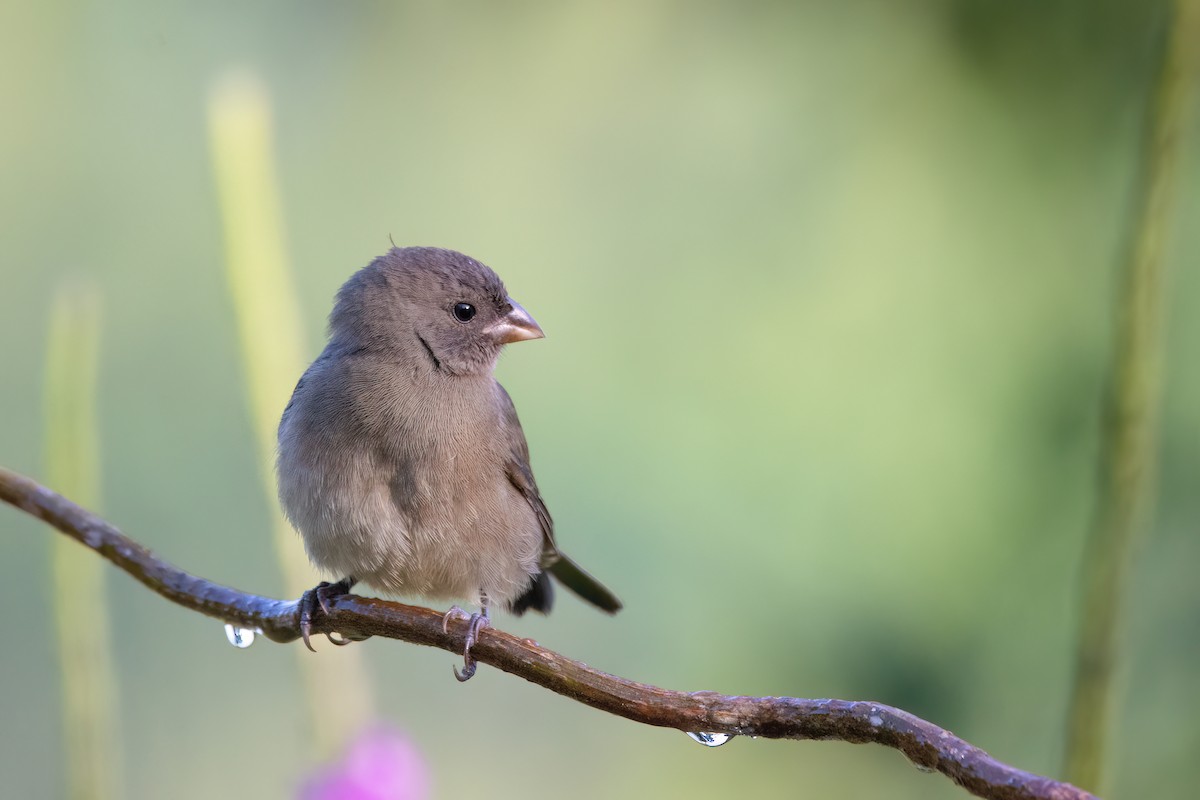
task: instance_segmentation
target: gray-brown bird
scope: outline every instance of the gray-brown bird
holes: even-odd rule
[[[301,629],[307,646],[313,617],[335,596],[360,581],[382,592],[479,604],[482,612],[471,615],[461,681],[475,673],[470,648],[494,604],[519,615],[528,609],[548,613],[554,600],[550,574],[589,603],[612,614],[622,607],[616,596],[556,549],[552,520],[534,481],[526,440],[510,397],[492,374],[503,345],[544,336],[534,319],[510,297],[498,276],[488,267],[454,250],[395,247],[352,276],[337,293],[327,347],[299,380],[279,426],[278,481],[282,507],[303,538],[310,559],[319,568],[342,579],[307,592],[301,603]],[[455,606],[445,616],[467,615]]]

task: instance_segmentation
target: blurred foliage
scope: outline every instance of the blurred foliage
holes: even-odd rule
[[[1162,19],[1162,3],[920,1],[766,4],[637,2],[562,5],[290,3],[108,6],[18,0],[0,8],[0,211],[6,224],[0,296],[0,460],[37,475],[44,321],[61,275],[85,272],[107,297],[99,400],[107,515],[127,532],[187,569],[255,592],[281,593],[223,268],[222,231],[206,143],[205,98],[231,67],[257,71],[273,97],[287,239],[312,357],[337,285],[390,243],[454,246],[494,266],[549,338],[511,348],[499,370],[518,407],[563,546],[622,595],[627,610],[608,620],[566,597],[550,619],[501,619],[498,624],[620,675],[679,688],[882,700],[927,717],[1019,767],[1050,774],[1060,763],[1079,550],[1094,495],[1100,384],[1110,340],[1112,293]],[[380,679],[378,713],[406,730],[427,759],[436,796],[524,796],[748,796],[804,787],[814,796],[960,797],[963,793],[879,747],[738,740],[716,750],[590,711],[488,669],[461,688],[444,653],[372,641],[359,646]],[[219,624],[170,606],[119,576],[111,582],[130,797],[290,796],[309,767],[294,656],[280,646],[228,647]],[[1200,227],[1183,224],[1170,250],[1171,309],[1158,519],[1132,580],[1132,661],[1114,749],[1114,795],[1188,798],[1200,775],[1189,695],[1200,652],[1200,593],[1190,572],[1200,556],[1200,414],[1200,276],[1182,267],[1200,254]],[[58,795],[62,760],[48,610],[27,600],[43,583],[50,533],[10,512],[1,512],[0,603],[23,610],[21,639],[2,658],[0,786],[14,797]],[[1198,215],[1197,159],[1187,158],[1181,221]]]

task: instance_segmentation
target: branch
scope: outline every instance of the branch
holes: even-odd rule
[[[769,738],[839,740],[854,743],[875,742],[898,750],[919,768],[939,771],[976,796],[998,800],[1095,800],[1094,796],[1076,787],[1012,768],[943,729],[899,709],[873,702],[781,697],[724,696],[714,692],[679,693],[603,673],[538,645],[492,628],[484,628],[471,651],[474,658],[584,704],[640,723],[690,732],[713,732]],[[242,627],[256,629],[275,642],[286,643],[299,639],[297,604],[241,592],[186,573],[160,559],[102,519],[27,478],[0,468],[0,499],[53,526],[98,553],[165,598],[190,609]],[[380,636],[462,653],[467,624],[456,622],[449,633],[442,632],[443,614],[427,609],[345,594],[330,603],[330,614],[314,622],[315,632],[336,632],[348,638]]]

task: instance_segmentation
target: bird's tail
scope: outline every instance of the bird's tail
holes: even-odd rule
[[[607,613],[614,614],[622,608],[622,603],[612,592],[569,558],[560,552],[557,560],[547,570],[566,587],[581,598]]]
[[[509,610],[515,615],[520,616],[527,610],[533,610],[543,614],[549,613],[553,604],[554,596],[553,586],[548,573],[542,572],[535,576],[529,589],[512,603]]]

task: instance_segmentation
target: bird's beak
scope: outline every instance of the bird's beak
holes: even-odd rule
[[[489,326],[485,330],[497,344],[507,344],[525,340],[544,338],[544,333],[538,324],[521,305],[509,297],[508,302],[512,308],[507,314]]]

